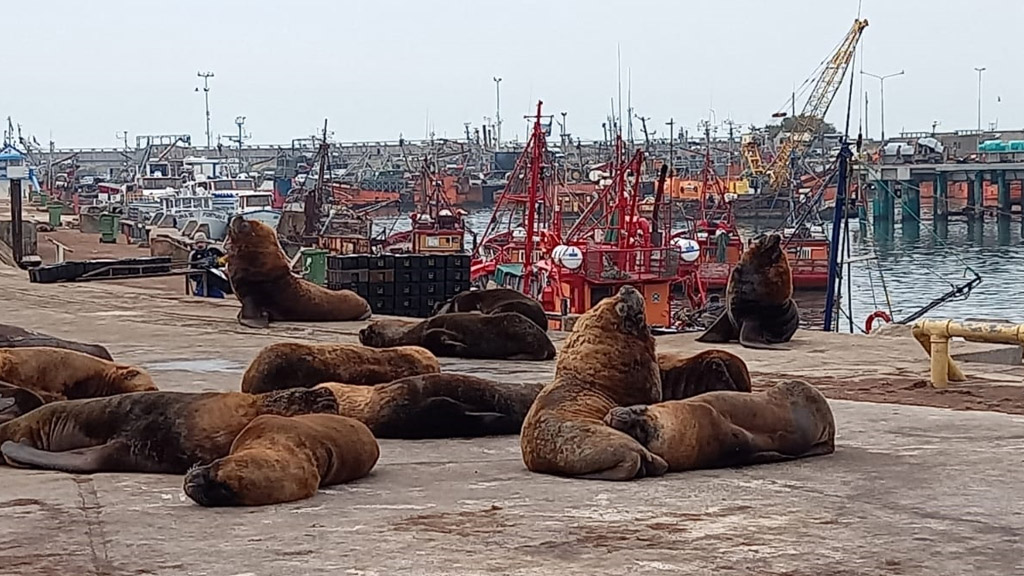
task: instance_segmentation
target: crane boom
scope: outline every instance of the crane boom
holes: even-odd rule
[[[788,137],[784,139],[768,171],[770,176],[770,187],[775,190],[779,190],[787,184],[790,178],[790,160],[793,153],[800,157],[806,150],[811,139],[806,136],[815,122],[823,120],[843,80],[854,55],[856,47],[864,29],[868,24],[867,19],[857,19],[840,45],[827,62],[824,69],[818,78],[808,99],[800,115],[794,118],[794,125]]]

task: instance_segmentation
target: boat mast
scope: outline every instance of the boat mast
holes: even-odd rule
[[[536,114],[533,129],[532,146],[530,162],[530,178],[528,188],[526,211],[526,228],[525,251],[523,263],[523,290],[526,295],[530,293],[530,282],[532,270],[535,233],[535,217],[537,206],[538,189],[540,184],[540,171],[546,147],[543,131],[541,127],[541,117],[542,101],[538,101]]]

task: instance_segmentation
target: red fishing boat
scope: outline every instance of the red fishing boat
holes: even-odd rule
[[[426,159],[419,176],[420,193],[416,203],[417,210],[409,215],[412,229],[391,234],[384,242],[384,251],[392,253],[437,254],[454,254],[467,252],[464,245],[467,229],[464,221],[465,211],[452,205],[445,191],[443,179],[437,178]]]

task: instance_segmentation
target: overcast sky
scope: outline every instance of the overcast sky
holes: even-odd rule
[[[464,122],[478,123],[495,112],[495,76],[500,76],[504,136],[525,135],[523,118],[543,98],[546,113],[567,112],[570,133],[597,139],[616,90],[616,46],[620,46],[624,97],[629,72],[633,107],[662,135],[670,117],[691,129],[713,109],[718,121],[764,124],[841,40],[857,15],[858,0],[611,1],[607,0],[287,0],[33,0],[4,2],[5,87],[0,96],[0,110],[45,144],[51,133],[58,146],[115,146],[119,129],[131,134],[192,133],[194,144],[205,142],[203,99],[197,71],[213,71],[210,96],[213,134],[234,134],[234,117],[244,115],[253,143],[281,143],[310,134],[326,117],[339,140],[377,140],[424,137],[429,124],[438,136],[461,137]],[[881,75],[905,69],[906,75],[886,81],[886,124],[889,135],[905,130],[929,130],[934,119],[946,130],[977,127],[977,74],[972,68],[984,65],[983,119],[1005,128],[1024,128],[1024,71],[1019,42],[1024,24],[1024,2],[1017,0],[863,0],[862,16],[869,20],[854,67]],[[865,88],[870,92],[869,134],[879,136],[878,81],[857,77],[852,133],[856,134]],[[847,101],[845,88],[833,104],[828,118],[841,127]]]

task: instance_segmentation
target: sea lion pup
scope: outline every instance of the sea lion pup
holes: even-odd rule
[[[205,464],[227,455],[234,438],[257,416],[268,414],[291,416],[313,413],[337,414],[337,403],[329,390],[292,389],[257,395],[234,392],[189,393],[183,392],[142,392],[85,400],[71,400],[46,404],[20,417],[0,425],[0,451],[8,465],[56,470],[72,473],[132,472],[183,474],[194,464]]]
[[[0,379],[12,385],[30,390],[35,393],[46,402],[73,399],[93,398],[140,391],[153,391],[158,390],[149,374],[140,368],[108,361],[80,352],[64,349],[44,347],[0,349]]]
[[[342,382],[361,385],[370,385],[388,382],[409,376],[440,372],[440,366],[436,357],[427,349],[415,346],[402,346],[380,349],[351,344],[310,344],[287,342],[270,345],[262,349],[244,373],[241,384],[241,392],[261,393],[279,389],[296,388],[310,388],[323,382]]]
[[[264,328],[274,321],[322,322],[363,320],[370,317],[371,309],[366,300],[350,290],[332,291],[309,282],[292,274],[288,259],[280,246],[275,230],[264,223],[235,216],[228,226],[227,273],[232,289],[242,306],[238,314],[238,322],[247,327]]]
[[[604,299],[578,319],[557,359],[554,380],[543,389],[533,404],[523,424],[521,434],[521,451],[526,468],[535,472],[604,480],[628,480],[638,477],[663,475],[668,465],[631,437],[604,424],[602,420],[613,407],[653,403],[661,401],[661,383],[655,352],[655,344],[646,323],[643,296],[631,286],[623,286],[615,296]]]
[[[657,353],[657,359],[661,376],[663,400],[678,400],[688,398],[711,391],[727,391],[750,392],[752,384],[748,369],[744,361],[735,355],[723,350],[706,350],[690,356],[671,353]]]
[[[316,387],[330,390],[338,401],[340,415],[354,418],[366,424],[377,438],[425,439],[432,438],[463,438],[513,434],[519,433],[526,414],[543,385],[539,383],[504,383],[462,374],[442,373],[414,376],[375,386],[360,386],[336,383],[325,383]]]
[[[792,298],[793,290],[791,269],[786,255],[781,246],[781,237],[777,234],[758,236],[743,254],[740,261],[731,271],[726,291],[726,311],[698,338],[697,342],[720,343],[736,341],[747,348],[774,349],[776,344],[788,342],[797,330],[799,323],[798,307]]]
[[[518,291],[506,288],[490,288],[492,289],[465,291],[460,293],[447,301],[436,306],[433,316],[455,312],[468,312],[477,311],[487,314],[493,314],[507,312],[513,312],[521,314],[529,319],[546,332],[549,326],[547,316],[543,308],[539,302]]]
[[[0,324],[0,348],[39,347],[57,348],[71,350],[91,355],[109,361],[113,360],[109,352],[105,347],[95,344],[82,343],[64,339],[10,325]]]
[[[835,424],[832,412],[824,396],[812,386],[802,381],[786,381],[762,392],[746,393],[722,391],[710,392],[684,400],[664,402],[647,406],[616,407],[610,410],[605,419],[608,425],[626,433],[668,462],[670,472],[773,462],[834,453]]]
[[[366,477],[379,459],[379,445],[370,430],[358,420],[331,414],[311,414],[293,417],[269,415],[258,416],[243,429],[234,440],[227,456],[192,469],[185,476],[183,486],[185,494],[198,504],[209,507],[232,506],[261,506],[297,501],[314,496],[319,488],[343,483]]]
[[[361,344],[377,348],[408,345],[421,346],[439,357],[479,359],[532,360],[549,360],[555,357],[556,349],[546,333],[533,322],[521,314],[509,312],[494,314],[483,314],[479,312],[454,312],[433,317],[414,323],[388,319],[374,321],[358,332]]]

